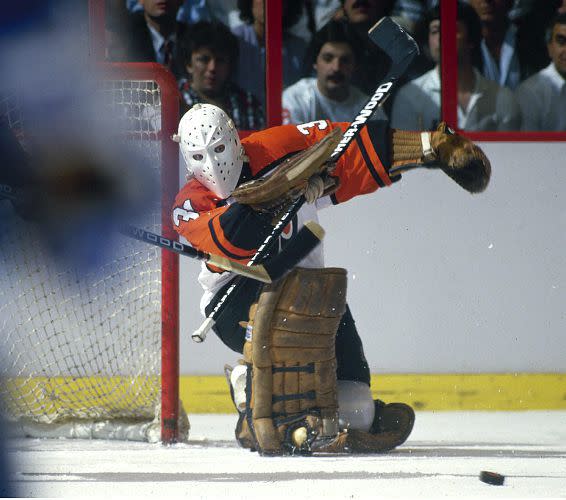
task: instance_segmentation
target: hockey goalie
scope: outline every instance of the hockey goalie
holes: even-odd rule
[[[244,263],[251,259],[288,205],[300,195],[307,200],[279,239],[279,249],[308,220],[317,220],[316,211],[397,183],[405,172],[418,166],[441,170],[470,192],[482,192],[489,182],[491,167],[483,152],[467,139],[453,133],[444,125],[431,132],[413,132],[390,129],[385,122],[369,122],[335,164],[327,160],[349,124],[321,120],[296,126],[285,125],[254,133],[241,141],[232,122],[224,112],[211,104],[193,106],[181,119],[176,137],[188,169],[188,181],[178,194],[172,212],[174,228],[196,248]],[[325,267],[320,245],[284,277],[268,286],[247,278],[217,319],[214,330],[223,343],[244,358],[234,369],[228,369],[232,397],[239,413],[235,436],[240,445],[266,455],[321,452],[328,453],[383,453],[403,444],[412,431],[415,415],[410,405],[371,399],[369,366],[347,300],[347,270]],[[209,314],[224,296],[235,275],[204,264],[199,279],[204,291],[201,302],[202,313]]]

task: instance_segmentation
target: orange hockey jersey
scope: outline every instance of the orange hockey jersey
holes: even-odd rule
[[[248,262],[272,229],[270,214],[259,213],[247,206],[227,200],[221,200],[196,180],[192,179],[178,192],[173,209],[173,221],[175,229],[197,249],[224,256],[243,263]],[[332,204],[342,203],[358,195],[367,194],[392,183],[387,173],[389,165],[388,126],[382,122],[369,122],[340,158],[332,174],[340,179],[340,187],[334,194],[317,200],[316,204],[304,204],[294,221],[287,227],[280,239],[280,248],[286,240],[295,234],[306,220],[316,220],[316,210]],[[321,120],[305,124],[278,126],[255,133],[241,140],[250,162],[244,164],[239,183],[268,175],[286,158],[314,144],[336,127],[346,130],[348,123],[336,123]],[[233,277],[232,273],[211,269],[204,264],[199,280],[206,291],[200,306],[203,310],[217,290]],[[301,265],[305,267],[323,267],[322,249],[320,245]]]

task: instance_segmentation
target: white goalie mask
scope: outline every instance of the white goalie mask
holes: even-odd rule
[[[201,183],[221,199],[228,198],[235,188],[240,176],[245,156],[237,131],[233,122],[223,110],[216,106],[209,104],[197,104],[184,114],[179,123],[178,134],[173,136],[173,140],[180,143],[180,148],[188,169],[189,175],[193,176]]]

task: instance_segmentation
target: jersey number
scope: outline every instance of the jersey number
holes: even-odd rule
[[[195,219],[199,217],[199,214],[195,212],[190,202],[190,200],[186,200],[183,205],[183,208],[178,207],[174,209],[173,214],[173,219],[175,226],[179,226],[181,219],[186,222],[192,219]]]
[[[314,121],[298,125],[297,126],[297,130],[298,128],[299,132],[305,135],[309,135],[310,134],[310,130],[309,129],[316,127],[320,130],[324,130],[328,127],[328,123],[324,120],[318,120]]]

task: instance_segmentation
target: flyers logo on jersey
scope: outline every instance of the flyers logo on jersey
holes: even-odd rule
[[[292,237],[293,233],[293,223],[291,222],[284,228],[281,234],[282,237],[286,239],[288,239]]]

